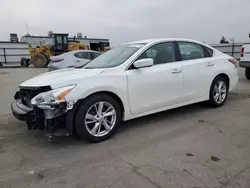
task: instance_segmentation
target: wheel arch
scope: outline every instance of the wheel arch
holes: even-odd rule
[[[70,111],[68,112],[67,117],[67,125],[68,130],[72,131],[73,134],[76,134],[75,125],[75,123],[76,113],[83,102],[83,101],[92,96],[99,94],[104,94],[109,96],[115,99],[119,104],[122,114],[122,120],[124,120],[125,116],[125,108],[124,103],[121,98],[121,97],[119,96],[115,93],[110,91],[104,90],[100,91],[97,91],[90,94],[83,98],[78,100],[74,106],[74,108]]]
[[[120,97],[116,94],[114,92],[108,91],[98,91],[96,92],[95,92],[89,95],[84,99],[80,99],[83,100],[84,100],[89,97],[99,94],[104,94],[109,96],[115,99],[119,104],[122,114],[122,117],[125,111],[125,108],[122,100],[121,97]]]
[[[218,77],[222,77],[226,79],[229,89],[230,87],[230,79],[228,75],[224,73],[221,73],[216,76],[215,77],[212,82],[212,84],[214,80]]]
[[[212,81],[209,92],[209,100],[207,102],[209,105],[216,108],[222,106],[225,102],[227,98],[228,94],[228,93],[230,90],[230,78],[227,74],[223,73],[220,73],[216,75]],[[222,102],[214,101],[217,99],[214,99],[214,87],[218,80],[221,80],[223,78],[227,83],[226,82],[227,86],[227,90],[226,95]]]

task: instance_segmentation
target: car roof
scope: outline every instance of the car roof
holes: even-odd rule
[[[51,56],[54,57],[60,57],[58,56],[63,57],[70,55],[74,55],[75,53],[82,52],[92,52],[96,53],[101,54],[101,52],[90,50],[74,50],[72,51],[71,51],[61,54],[57,56]]]
[[[125,44],[136,44],[141,43],[150,44],[162,42],[174,41],[178,41],[191,42],[199,44],[210,48],[214,49],[213,47],[207,44],[206,43],[191,39],[185,38],[156,38],[152,39],[149,39],[136,41],[128,43]]]
[[[158,42],[165,41],[183,41],[192,42],[205,44],[203,43],[202,42],[191,39],[183,38],[155,38],[153,39],[149,39],[136,41],[128,43],[126,44],[130,44],[143,43],[147,43],[145,44]]]
[[[84,52],[91,52],[100,53],[102,52],[91,50],[73,50],[75,51],[71,51],[71,53]]]
[[[72,51],[71,51],[61,54],[61,56],[65,55],[69,55],[72,54],[72,55],[79,52],[92,52],[102,54],[100,52],[91,50],[74,50]]]

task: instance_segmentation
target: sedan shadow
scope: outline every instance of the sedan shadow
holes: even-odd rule
[[[110,141],[120,139],[127,139],[124,137],[122,137],[122,135],[135,129],[141,128],[145,128],[149,126],[152,126],[152,124],[156,124],[162,122],[162,120],[177,120],[180,118],[191,116],[196,113],[207,110],[210,108],[208,107],[202,103],[196,103],[198,104],[194,104],[165,111],[146,116],[128,121],[124,122],[122,122],[120,127],[113,137],[109,139]],[[80,145],[82,146],[91,145],[93,144],[87,142],[87,141],[81,139],[77,136],[71,136],[69,137],[58,137],[52,140],[50,145],[49,143],[47,147],[62,147],[69,146],[67,147]]]
[[[173,109],[153,114],[135,119],[124,122],[121,125],[121,127],[117,133],[117,135],[127,131],[132,131],[130,130],[136,127],[142,127],[149,124],[156,124],[160,122],[162,122],[162,120],[167,120],[171,121],[172,120],[176,120],[185,116],[189,116],[198,112],[209,109],[204,103],[198,103],[194,104],[186,106]]]

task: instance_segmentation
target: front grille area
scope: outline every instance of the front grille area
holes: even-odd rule
[[[31,99],[40,93],[48,91],[52,90],[51,89],[49,86],[45,86],[43,87],[29,87],[31,88],[25,87],[21,87],[19,91],[16,93],[15,98],[16,99],[21,98],[23,104],[29,107],[31,107],[30,100],[31,102]]]
[[[15,95],[15,100],[19,100],[21,99],[23,105],[27,106],[33,109],[29,112],[27,120],[25,120],[27,124],[28,128],[28,130],[46,130],[51,134],[57,131],[57,129],[64,129],[67,127],[66,126],[65,122],[70,120],[66,120],[66,115],[64,114],[59,116],[52,119],[45,119],[45,117],[44,110],[40,109],[37,107],[32,107],[31,103],[30,102],[32,98],[39,94],[43,92],[51,91],[51,88],[48,86],[44,87],[20,87],[20,89]]]
[[[42,110],[38,108],[34,108],[32,107],[30,102],[32,98],[39,94],[43,92],[49,91],[52,89],[48,86],[44,87],[20,87],[20,89],[15,95],[14,97],[17,101],[17,99],[21,99],[23,105],[30,107],[34,109],[30,114],[30,116],[26,122],[29,130],[34,130],[38,129],[43,130],[45,129],[44,119],[45,120],[44,114],[43,110]]]

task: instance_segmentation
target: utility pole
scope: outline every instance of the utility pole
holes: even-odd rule
[[[233,37],[231,38],[230,39],[232,46],[232,50],[231,55],[233,58],[234,54],[234,50],[235,46],[234,43],[235,39]]]
[[[26,25],[26,29],[28,36],[29,34],[29,28],[27,23]]]

